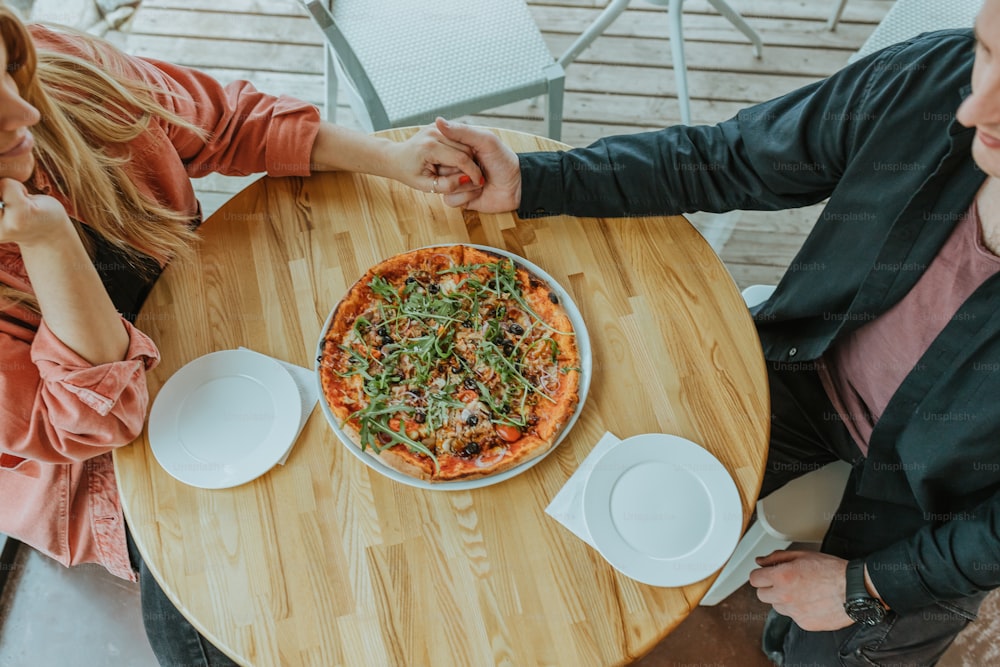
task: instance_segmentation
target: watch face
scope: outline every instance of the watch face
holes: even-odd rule
[[[861,598],[848,601],[844,606],[847,614],[853,621],[869,625],[875,625],[882,621],[885,616],[885,609],[878,601],[873,598]]]

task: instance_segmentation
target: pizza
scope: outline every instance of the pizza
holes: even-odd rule
[[[432,483],[476,479],[498,474],[550,451],[574,413],[579,400],[581,361],[573,326],[562,301],[549,284],[506,255],[471,246],[453,245],[418,249],[389,258],[368,270],[338,304],[321,339],[318,368],[324,399],[342,431],[353,444],[398,472]]]

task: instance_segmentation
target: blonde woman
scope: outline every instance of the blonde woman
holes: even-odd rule
[[[10,9],[0,4],[0,336],[0,529],[68,566],[93,561],[126,580],[141,580],[147,634],[162,665],[232,665],[184,621],[156,585],[128,540],[108,452],[133,440],[142,428],[148,402],[144,373],[159,360],[154,344],[130,323],[153,280],[166,263],[190,249],[201,214],[189,178],[213,172],[236,174],[306,175],[313,170],[346,169],[388,176],[427,192],[452,193],[478,186],[483,176],[469,156],[429,128],[402,144],[380,140],[320,122],[316,108],[292,98],[266,96],[244,82],[223,86],[201,73],[172,65],[129,57],[86,35],[23,24]]]

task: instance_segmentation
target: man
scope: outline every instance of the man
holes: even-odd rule
[[[609,138],[569,152],[514,155],[487,132],[438,120],[444,137],[471,147],[488,180],[481,190],[446,196],[447,204],[488,212],[516,209],[522,217],[557,214],[615,216],[797,207],[830,200],[773,296],[754,311],[769,371],[772,399],[772,439],[762,496],[812,467],[840,458],[854,465],[841,505],[819,552],[778,551],[760,560],[749,581],[775,610],[765,630],[765,651],[781,665],[933,664],[976,612],[984,595],[1000,583],[1000,261],[1000,0],[987,0],[972,31],[944,31],[915,38],[861,60],[828,79],[745,111],[715,127],[674,127],[656,132]]]

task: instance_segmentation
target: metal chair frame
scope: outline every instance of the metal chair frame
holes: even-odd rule
[[[687,73],[683,34],[683,0],[646,0],[652,4],[668,7],[669,37],[671,44],[671,54],[682,124],[691,125],[690,100],[687,82]],[[559,59],[559,64],[564,68],[576,59],[590,44],[599,35],[628,7],[630,0],[611,0],[605,9],[598,17],[574,42]],[[711,5],[727,19],[751,41],[755,58],[761,58],[763,45],[760,35],[731,7],[723,0],[707,0]]]

